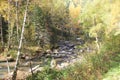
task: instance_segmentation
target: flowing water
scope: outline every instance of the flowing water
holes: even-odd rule
[[[68,41],[64,43],[60,43],[59,47],[58,52],[57,54],[52,54],[54,55],[50,54],[52,55],[50,56],[55,58],[55,56],[57,60],[58,59],[60,58],[60,63],[57,64],[61,64],[62,59],[64,63],[64,61],[70,62],[69,61],[72,63],[71,61],[75,60],[76,61],[78,55],[76,53],[75,45],[71,43],[68,42]],[[8,73],[7,64],[6,62],[1,62],[0,65],[0,79],[4,78],[4,75]],[[42,66],[47,65],[45,63],[47,62],[45,60],[47,60],[47,58],[43,58],[44,60],[45,61],[40,61],[43,59],[39,60],[41,59],[36,59],[34,60],[36,61],[32,60],[32,67],[34,67],[39,64]],[[28,65],[30,61],[25,61],[21,63],[20,64],[20,68],[19,66],[20,70],[24,71],[28,71],[30,69],[30,65]],[[15,64],[15,62],[9,62],[11,72],[12,72]],[[48,60],[49,62],[49,59]]]
[[[5,74],[9,73],[8,72],[8,69],[6,65],[7,63],[6,62],[2,62],[1,64],[0,62],[0,79],[3,79]],[[10,67],[11,72],[13,69],[13,67]]]
[[[5,62],[1,62],[0,65],[0,79],[6,78],[5,77],[5,76],[8,72],[8,70],[7,63]],[[20,65],[19,69],[23,71],[27,71],[31,68],[30,67],[29,65],[25,65],[30,62],[25,62],[23,63],[21,64],[23,65]],[[9,62],[10,68],[10,72],[12,72],[14,68],[15,62]],[[34,62],[33,60],[32,64],[32,68],[33,67],[37,65],[40,64],[40,61],[36,61]]]

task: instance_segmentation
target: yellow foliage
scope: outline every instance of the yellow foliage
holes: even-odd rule
[[[80,13],[81,6],[79,4],[76,8],[73,3],[71,3],[69,9],[69,13],[70,11],[69,15],[70,13],[71,18],[75,19],[79,17]]]
[[[106,30],[108,30],[106,32],[107,36],[110,32],[115,31],[117,31],[116,34],[120,33],[120,27],[119,29],[120,23],[120,0],[113,0],[115,1],[111,3],[111,9],[110,7],[111,12],[110,10],[110,15],[111,15],[109,20],[110,20],[109,26],[108,26]]]
[[[90,29],[89,35],[92,37],[97,37],[98,35],[98,31],[99,33],[102,28],[101,25],[103,24],[100,23]]]
[[[2,14],[4,18],[7,18],[7,13],[6,12],[8,9],[8,5],[7,0],[1,0],[0,3],[0,14]]]
[[[72,23],[70,24],[74,26],[74,28],[78,28],[79,26],[78,17],[79,19],[81,7],[80,4],[77,4],[77,6],[74,5],[73,2],[71,2],[69,8],[69,13]],[[77,3],[78,0],[73,0],[75,4],[76,3]]]
[[[16,16],[14,15],[16,14],[12,12],[16,12],[14,10],[16,9],[12,6],[14,5],[9,4],[8,1],[9,0],[0,0],[0,13],[7,21],[8,19],[8,14],[12,17]],[[9,11],[10,9],[10,13]],[[10,3],[11,3],[11,2],[10,1]],[[11,20],[11,22],[12,22],[12,21]],[[13,25],[13,24],[12,23],[12,25]]]
[[[4,0],[0,1],[0,13],[1,13],[5,10],[6,11],[8,7],[7,0]]]

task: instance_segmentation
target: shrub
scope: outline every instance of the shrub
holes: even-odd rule
[[[28,77],[27,80],[34,80],[32,79],[37,80],[62,80],[62,78],[63,74],[59,71],[53,69],[47,68],[45,70],[37,73],[32,76]]]

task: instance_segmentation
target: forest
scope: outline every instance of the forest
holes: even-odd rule
[[[0,80],[120,80],[120,0],[0,0]]]

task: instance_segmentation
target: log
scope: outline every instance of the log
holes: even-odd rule
[[[36,66],[31,69],[30,68],[28,72],[31,73],[31,72],[35,73],[38,71],[42,71],[44,68],[45,67],[40,67],[40,65],[38,65]],[[33,71],[31,71],[31,70],[32,70]]]

